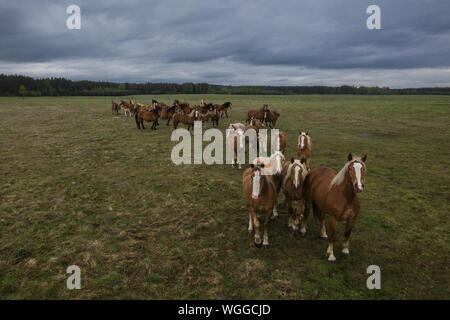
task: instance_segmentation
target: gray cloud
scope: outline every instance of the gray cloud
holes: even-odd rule
[[[0,2],[0,72],[22,73],[38,77],[51,76],[62,76],[73,79],[83,79],[125,81],[188,81],[233,84],[251,84],[298,85],[313,84],[336,85],[345,83],[359,85],[419,86],[450,85],[449,69],[450,63],[450,21],[447,16],[450,8],[450,3],[437,0],[383,0],[374,1],[362,0],[330,1],[321,0],[289,1],[249,0],[245,1],[230,0],[186,1],[173,0],[157,1],[73,0],[72,4],[79,4],[82,12],[82,30],[68,30],[65,26],[67,2],[44,1]],[[365,25],[367,7],[370,3],[381,6],[382,30],[368,30]]]

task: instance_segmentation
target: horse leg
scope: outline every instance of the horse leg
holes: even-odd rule
[[[272,218],[272,210],[269,209],[266,214],[264,226],[263,245],[264,248],[268,248],[269,246],[269,239],[268,234],[269,230],[270,222]]]
[[[260,228],[260,223],[256,213],[254,209],[252,208],[250,208],[250,213],[252,217],[253,221],[254,228],[255,232],[254,237],[254,243],[256,247],[261,247]]]
[[[144,125],[144,120],[142,119],[140,119],[140,124],[141,122],[142,129],[146,129]]]
[[[279,215],[277,211],[277,205],[276,203],[273,207],[273,213],[271,217],[272,220],[275,220]]]
[[[300,223],[301,217],[302,219],[302,213],[301,215],[303,208],[304,202],[303,198],[302,200],[298,200],[298,203],[295,216],[295,220],[293,222],[293,229],[294,231],[298,230],[298,227]]]
[[[285,194],[285,201],[287,205],[288,209],[288,217],[289,215],[288,226],[290,228],[292,228],[292,231],[295,231],[294,225],[293,212],[292,201],[290,197]]]
[[[329,262],[334,262],[336,261],[336,257],[334,256],[333,247],[335,241],[336,235],[337,220],[336,219],[333,215],[330,215],[329,224],[329,232],[330,236],[329,239],[329,243],[327,251],[328,259]]]
[[[170,120],[170,118],[169,118],[166,125],[169,126]]]
[[[349,255],[349,238],[351,234],[353,228],[356,222],[356,218],[348,218],[346,222],[346,227],[344,235],[344,239],[342,253],[346,255]]]
[[[250,234],[253,230],[253,222],[251,213],[249,210],[249,222],[248,231]]]
[[[305,200],[305,208],[303,214],[303,219],[300,228],[300,232],[303,237],[306,233],[307,221],[307,219],[310,213],[312,202],[311,200]]]

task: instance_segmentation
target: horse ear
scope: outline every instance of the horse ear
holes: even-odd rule
[[[265,164],[263,162],[261,165],[261,168],[264,168],[265,166]]]
[[[353,158],[352,154],[350,152],[348,155],[348,161],[351,161]]]
[[[294,163],[294,158],[292,157],[291,159],[291,163]]]
[[[300,161],[303,165],[304,164],[306,163],[306,158],[304,157],[302,157]]]
[[[307,137],[309,134],[307,131],[306,133]]]
[[[365,163],[367,158],[367,154],[365,154],[361,160]]]
[[[250,168],[254,168],[254,164],[252,162],[250,166],[252,167]]]

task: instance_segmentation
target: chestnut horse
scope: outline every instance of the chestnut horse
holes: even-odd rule
[[[142,129],[145,129],[144,122],[144,121],[151,122],[152,122],[151,130],[156,130],[156,125],[158,125],[158,120],[159,116],[157,110],[153,109],[155,110],[147,111],[139,111],[139,112],[135,114],[135,119],[138,129],[140,130],[142,125]]]
[[[225,103],[221,105],[217,104],[214,105],[214,107],[218,112],[221,118],[225,114],[228,119],[228,112],[227,114],[228,108],[231,108],[232,104],[231,102],[225,102]]]
[[[164,106],[159,109],[158,108],[158,113],[162,119],[168,119],[167,124],[165,125],[169,126],[171,120],[176,111],[176,107],[174,104],[172,107]]]
[[[310,166],[310,162],[313,149],[312,139],[311,138],[308,133],[309,132],[301,132],[299,133],[297,149],[297,154],[300,159],[305,157],[306,161],[306,166],[309,170]]]
[[[256,119],[263,121],[266,113],[263,109],[265,108],[261,109],[252,109],[248,111],[247,118],[245,122],[248,123],[250,123],[251,118]]]
[[[180,122],[184,124],[188,125],[188,129],[189,131],[191,127],[194,128],[194,121],[198,120],[199,116],[199,111],[194,109],[188,114],[184,114],[181,110],[181,112],[174,113],[172,117],[173,121],[173,125],[174,129],[177,129],[178,125]]]
[[[287,142],[287,136],[285,132],[281,130],[279,130],[279,138],[278,136],[279,142],[279,150],[283,153],[285,153]]]
[[[269,248],[269,239],[268,235],[270,222],[272,215],[273,209],[277,202],[277,191],[272,176],[263,174],[264,166],[264,162],[259,165],[251,164],[251,167],[246,169],[243,174],[243,192],[247,202],[249,221],[248,231],[251,233],[255,228],[254,239],[254,243],[256,247],[261,247],[260,226],[259,217],[261,214],[265,216],[264,227],[264,232],[262,244],[265,248]]]
[[[351,153],[348,156],[348,161],[342,169],[337,174],[335,170],[328,168],[315,168],[309,171],[304,184],[304,188],[305,210],[300,232],[305,235],[306,229],[306,222],[312,205],[315,216],[320,217],[321,229],[320,238],[327,239],[325,227],[325,215],[329,214],[329,223],[328,228],[329,236],[328,240],[329,242],[327,251],[328,261],[335,262],[336,258],[333,251],[333,247],[336,237],[336,229],[338,221],[346,221],[342,254],[349,255],[349,238],[358,216],[360,209],[360,204],[357,197],[357,193],[362,192],[364,188],[364,176],[366,168],[365,162],[367,158],[367,154],[363,158],[353,157]]]
[[[305,165],[305,159],[295,160],[291,157],[291,161],[284,164],[282,174],[282,182],[281,186],[285,196],[286,201],[288,208],[289,218],[289,222],[288,226],[295,232],[298,228],[304,204],[303,191],[303,185],[308,171]],[[293,201],[298,201],[298,203],[295,216],[292,204]]]
[[[279,151],[275,151],[270,157],[258,157],[254,159],[253,164],[258,165],[263,163],[265,166],[265,171],[266,175],[270,175],[271,176],[275,186],[277,194],[279,193],[281,187],[282,177],[282,169],[284,164],[285,158],[283,154]],[[273,214],[272,219],[278,218],[277,205],[276,203],[273,208]]]
[[[269,124],[270,128],[271,128],[275,127],[276,123],[277,120],[280,115],[276,110],[268,110],[270,111],[266,112],[266,117],[265,115],[264,121],[266,125]]]
[[[190,104],[188,102],[184,102],[180,101],[177,99],[175,99],[173,103],[173,105],[177,106],[181,108],[185,114],[189,114],[192,110],[191,111]]]
[[[112,107],[112,115],[118,115],[119,113],[120,108],[119,104],[115,102],[112,100],[111,99]]]
[[[245,147],[245,139],[244,130],[240,128],[235,129],[233,126],[232,128],[231,129],[235,130],[231,132],[227,132],[227,138],[226,136],[228,147],[233,150],[233,161],[232,166],[235,167],[238,165],[238,169],[241,169],[241,163],[237,164],[238,145],[241,149]]]

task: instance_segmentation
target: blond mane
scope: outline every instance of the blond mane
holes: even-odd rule
[[[344,180],[348,170],[349,165],[354,162],[358,162],[361,163],[364,169],[366,168],[365,164],[361,159],[360,157],[356,157],[354,156],[352,160],[348,161],[344,166],[337,174],[332,180],[330,184],[330,189],[335,186],[338,186],[343,183]]]
[[[309,146],[311,145],[311,137],[305,133],[306,141],[306,145]],[[301,142],[301,136],[304,134],[300,134],[298,137],[298,142],[297,146],[300,146]]]
[[[304,164],[299,161],[301,160],[294,160],[294,163],[290,163],[288,167],[286,175],[284,179],[283,184],[287,184],[286,183],[291,176],[292,166],[295,164],[299,164],[302,168],[302,176],[303,180],[305,178],[307,174],[307,170]]]

